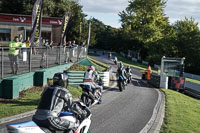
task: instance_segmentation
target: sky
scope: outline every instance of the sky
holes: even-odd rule
[[[88,15],[88,19],[93,17],[103,22],[104,24],[109,25],[113,27],[119,28],[121,26],[120,21],[119,12],[123,11],[129,5],[128,0],[80,0],[80,3],[83,7],[83,12]],[[164,9],[164,14],[166,14],[166,17],[170,17],[169,18],[170,23],[173,23],[177,21],[178,20],[182,20],[186,17],[191,18],[192,16],[195,20],[195,21],[200,23],[200,0],[168,0]]]

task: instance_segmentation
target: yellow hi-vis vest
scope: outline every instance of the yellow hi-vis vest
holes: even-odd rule
[[[19,49],[13,48],[14,47],[26,47],[26,45],[24,43],[12,41],[9,43],[9,50],[8,54],[13,55],[18,55],[19,53]]]

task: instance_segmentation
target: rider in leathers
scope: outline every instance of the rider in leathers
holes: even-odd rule
[[[122,62],[120,60],[119,66],[117,70],[117,73],[119,77],[120,75],[123,76],[124,82],[126,86],[127,81],[126,83],[127,79],[127,75],[126,71]]]
[[[132,71],[129,65],[126,69],[126,71],[128,75],[132,74]]]
[[[33,120],[38,126],[47,128],[52,131],[58,130],[67,131],[75,130],[79,125],[78,123],[74,123],[70,121],[61,119],[60,120],[59,115],[65,108],[65,110],[71,107],[72,103],[72,96],[70,92],[66,89],[68,85],[68,79],[67,75],[64,74],[66,73],[56,73],[53,78],[53,85],[46,88],[44,90],[41,97],[40,102],[37,108],[37,110],[34,116],[33,115]]]
[[[100,86],[96,83],[95,82],[95,81],[98,76],[97,72],[95,70],[94,66],[89,66],[88,70],[84,73],[84,77],[83,81],[86,85],[87,84],[91,85],[91,90],[89,91],[93,92],[93,89],[98,89],[102,90],[102,87]],[[94,101],[95,98],[92,96],[91,97]]]

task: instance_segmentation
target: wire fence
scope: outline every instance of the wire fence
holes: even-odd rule
[[[59,65],[65,64],[71,62],[75,62],[81,59],[86,57],[88,53],[88,47],[86,46],[84,47],[76,45],[77,46],[65,47],[61,46],[45,47],[47,46],[41,47],[32,47],[28,48],[16,47],[14,48],[19,49],[19,54],[15,56],[9,54],[9,47],[1,47],[0,50],[1,59],[0,66],[1,75],[1,79],[7,77],[12,76],[17,74],[21,74],[34,71],[45,68],[47,68]]]

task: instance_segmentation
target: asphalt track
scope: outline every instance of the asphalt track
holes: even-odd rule
[[[119,91],[117,87],[112,88],[108,90],[103,93],[103,100],[102,104],[93,106],[92,109],[92,123],[90,128],[90,132],[93,133],[139,133],[145,126],[148,122],[151,117],[156,103],[158,98],[158,94],[156,90],[152,88],[147,84],[141,81],[140,77],[140,72],[136,69],[133,70],[134,76],[132,83],[127,86],[125,91],[121,92]],[[114,66],[113,62],[104,58],[100,57],[96,57],[94,58],[98,60],[110,65],[113,65],[112,70],[114,74],[116,70],[116,66]],[[11,123],[20,122],[24,121],[31,120],[31,116],[25,118],[14,121],[8,122]],[[5,124],[0,125],[0,132],[5,133],[6,133],[6,130],[5,125],[9,123],[5,123]]]

